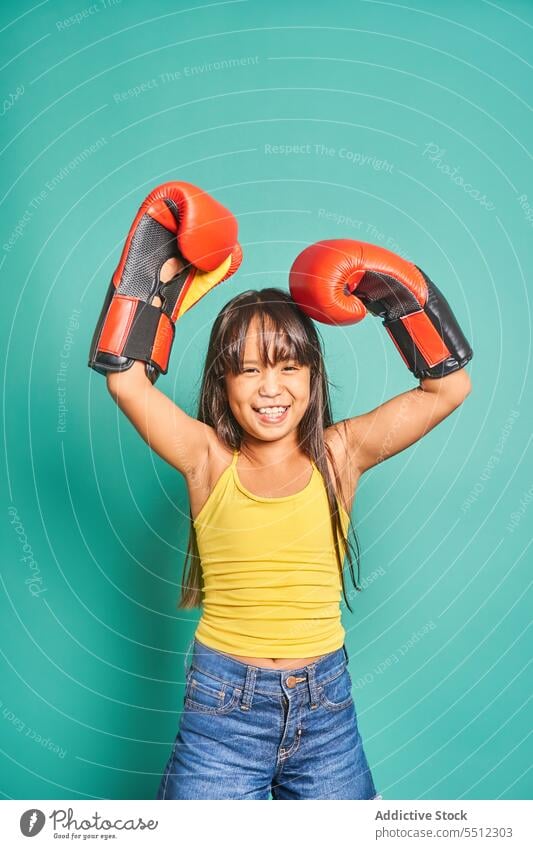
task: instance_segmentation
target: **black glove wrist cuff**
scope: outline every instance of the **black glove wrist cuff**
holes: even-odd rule
[[[464,367],[472,358],[473,352],[456,319],[446,299],[434,283],[419,269],[426,280],[428,291],[428,298],[423,309],[415,313],[391,320],[385,320],[383,324],[391,336],[408,367],[418,379],[425,378],[441,378]]]

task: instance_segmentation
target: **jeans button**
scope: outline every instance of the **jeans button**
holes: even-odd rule
[[[285,684],[290,688],[292,688],[297,684],[295,683],[301,682],[306,680],[305,677],[297,677],[293,675],[291,675],[286,678]]]

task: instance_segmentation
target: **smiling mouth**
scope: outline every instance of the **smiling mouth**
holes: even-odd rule
[[[267,421],[276,422],[282,420],[287,415],[290,405],[278,405],[278,406],[270,408],[267,407],[259,408],[252,407],[256,413],[263,421]],[[267,410],[269,409],[273,411],[271,413],[261,412],[260,413],[260,409]]]

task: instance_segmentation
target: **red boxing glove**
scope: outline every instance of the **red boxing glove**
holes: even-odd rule
[[[130,229],[118,266],[113,275],[92,341],[88,365],[100,373],[128,370],[136,359],[145,361],[147,374],[153,384],[160,373],[166,374],[177,320],[206,293],[233,274],[240,265],[242,254],[237,239],[237,221],[229,211],[212,197],[195,186],[185,182],[168,182],[155,188],[143,202]],[[171,257],[178,257],[185,267],[171,280],[162,284],[159,278],[162,265]],[[161,306],[152,305],[151,301],[157,294],[162,300]]]
[[[474,354],[462,332],[444,296],[418,266],[383,248],[369,243],[351,240],[324,240],[308,247],[295,259],[290,272],[289,285],[292,298],[306,314],[315,320],[329,324],[353,324],[365,317],[367,310],[384,319],[383,323],[408,367],[417,378],[429,377],[440,378],[465,366]]]

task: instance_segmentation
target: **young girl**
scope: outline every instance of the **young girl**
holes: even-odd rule
[[[290,294],[275,288],[244,292],[228,301],[213,323],[204,371],[197,418],[190,418],[152,385],[162,367],[153,337],[136,349],[127,339],[132,328],[116,319],[114,347],[101,342],[111,309],[108,302],[94,338],[90,364],[106,373],[110,392],[146,442],[186,477],[191,508],[190,567],[184,578],[180,607],[202,606],[202,614],[194,637],[179,728],[158,789],[157,799],[286,799],[382,799],[377,792],[359,733],[339,604],[344,586],[343,561],[348,556],[351,576],[357,589],[349,547],[350,514],[358,478],[373,465],[407,447],[451,413],[469,393],[470,383],[462,367],[471,354],[449,350],[441,362],[441,377],[422,378],[419,387],[392,399],[371,412],[336,424],[332,421],[327,379],[319,337],[310,316],[334,322],[341,298],[323,298],[325,278],[344,288],[332,266],[324,279],[323,270],[305,251],[293,266]],[[191,273],[191,259],[177,254],[154,263],[144,302],[161,315],[169,285]],[[372,293],[361,286],[361,299],[372,309]],[[133,243],[142,238],[135,220]],[[185,287],[182,281],[177,303],[181,303]],[[311,294],[317,282],[322,295]]]

